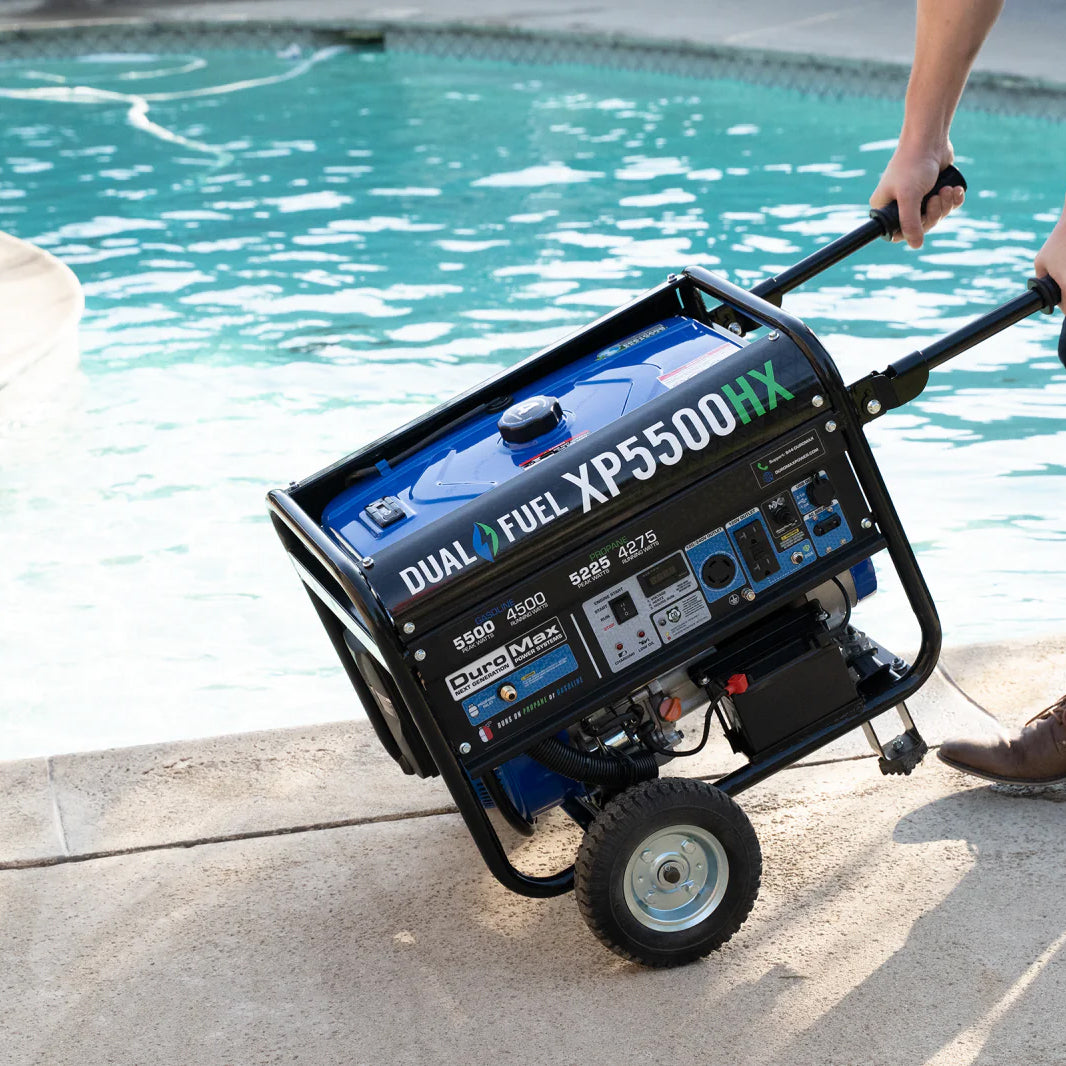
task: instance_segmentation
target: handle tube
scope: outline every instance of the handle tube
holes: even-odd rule
[[[1012,325],[1038,312],[1051,313],[1062,299],[1059,287],[1050,276],[1030,279],[1027,291],[942,338],[893,362],[882,372],[874,372],[848,388],[864,423],[917,397],[925,389],[930,371]]]
[[[899,212],[898,203],[894,201],[882,208],[875,208],[870,211],[870,219],[846,234],[830,242],[782,272],[759,283],[749,291],[770,303],[779,306],[784,295],[854,252],[880,238],[891,239],[899,230]],[[930,198],[946,187],[960,186],[965,189],[967,185],[965,178],[954,166],[949,166],[940,173],[934,186],[923,198],[921,208],[923,214]]]
[[[1034,287],[997,308],[983,315],[926,347],[916,351],[891,364],[887,371],[894,377],[906,372],[915,362],[921,362],[930,370],[938,367],[987,339],[1035,313],[1052,309],[1056,304],[1047,304],[1045,295]]]
[[[835,239],[780,273],[764,280],[753,287],[751,293],[779,307],[784,295],[858,250],[883,236],[883,226],[879,221],[871,219],[842,236]]]

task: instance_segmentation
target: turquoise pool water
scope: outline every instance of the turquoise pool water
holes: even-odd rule
[[[0,228],[44,246],[73,267],[86,288],[82,370],[75,383],[29,408],[0,414],[0,759],[350,717],[355,699],[264,515],[265,490],[312,471],[696,261],[750,284],[854,225],[891,149],[900,107],[884,101],[827,99],[738,83],[294,47],[282,54],[209,52],[196,56],[99,55],[75,61],[0,64],[4,125]],[[1066,630],[1066,374],[1053,355],[1058,321],[1027,321],[943,369],[920,401],[880,421],[870,435],[941,610],[948,643]],[[954,139],[973,191],[964,210],[934,233],[919,254],[880,243],[789,298],[853,379],[1017,292],[1061,203],[1066,143],[1062,127],[1043,121],[961,113]],[[906,643],[910,629],[892,590],[872,600],[865,618],[880,639]]]

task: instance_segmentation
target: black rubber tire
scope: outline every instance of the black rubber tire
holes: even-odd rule
[[[663,778],[637,783],[613,798],[592,821],[579,849],[575,865],[575,894],[581,914],[595,936],[620,957],[652,967],[673,967],[702,958],[728,941],[748,917],[759,892],[762,868],[761,850],[754,830],[744,811],[727,795],[704,781],[678,778]],[[688,928],[666,931],[649,927],[635,916],[626,900],[625,883],[627,867],[637,848],[652,834],[688,824],[711,834],[721,846],[728,860],[728,877],[721,901],[700,921]]]

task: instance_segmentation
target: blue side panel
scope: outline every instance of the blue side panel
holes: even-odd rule
[[[463,701],[463,706],[468,718],[472,724],[482,725],[514,704],[521,704],[531,696],[556,681],[578,670],[578,664],[568,645],[564,645],[503,677],[496,680],[485,690]],[[498,696],[499,689],[507,684],[513,685],[517,692],[516,698],[508,703]]]
[[[437,521],[460,506],[531,468],[542,457],[612,422],[745,346],[740,338],[678,314],[544,377],[512,397],[514,404],[539,394],[558,398],[565,414],[561,423],[543,436],[518,446],[505,444],[497,428],[500,411],[473,416],[458,428],[393,466],[385,466],[337,496],[323,511],[323,526],[337,533],[360,554],[370,555]],[[396,517],[382,530],[363,513],[368,504],[386,498],[395,499]]]
[[[504,764],[495,771],[502,787],[514,806],[527,821],[559,805],[568,795],[584,796],[588,793],[585,785],[555,773],[524,754]]]

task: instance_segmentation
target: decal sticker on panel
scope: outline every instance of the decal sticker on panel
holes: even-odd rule
[[[490,720],[501,712],[525,701],[546,687],[578,670],[578,664],[569,645],[563,645],[522,668],[515,671],[500,679],[498,684],[486,691],[463,701],[463,707],[471,724],[480,724]]]
[[[737,351],[740,346],[725,341],[684,365],[659,376],[658,380],[668,389],[674,388],[688,381],[696,375],[720,362]]]
[[[768,452],[751,463],[751,469],[760,485],[772,484],[785,476],[791,471],[826,453],[817,430],[811,429]]]

